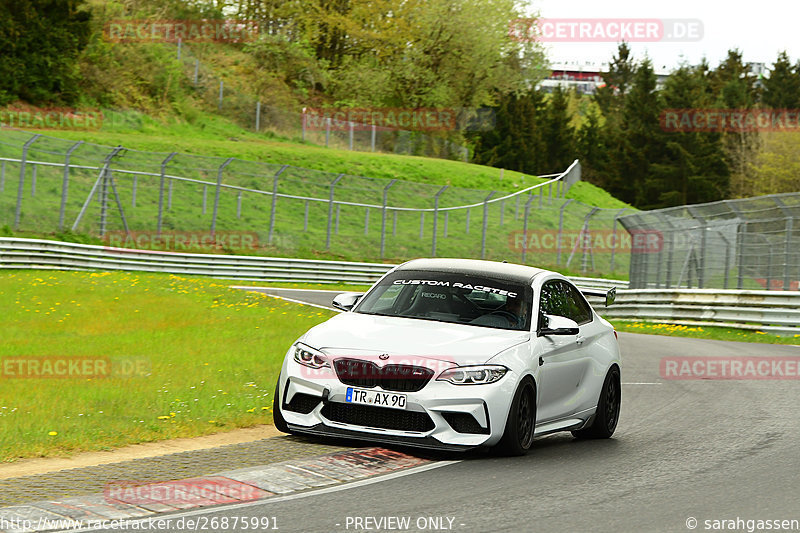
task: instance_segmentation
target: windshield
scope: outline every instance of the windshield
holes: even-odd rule
[[[521,284],[484,276],[475,276],[463,274],[413,271],[400,271],[389,275],[368,293],[354,310],[358,313],[410,318],[472,325],[499,329],[530,330],[531,288]]]

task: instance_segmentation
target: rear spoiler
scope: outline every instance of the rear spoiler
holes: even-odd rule
[[[607,307],[612,304],[613,304],[616,298],[616,287],[607,290],[596,288],[589,288],[579,287],[579,289],[584,296],[594,296],[598,297],[605,298],[605,306]]]

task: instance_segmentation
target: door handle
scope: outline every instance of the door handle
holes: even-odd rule
[[[539,359],[539,364],[541,367],[544,363],[544,360],[542,356],[540,356]]]
[[[585,337],[581,335],[578,335],[576,339],[576,343],[580,345],[584,343],[585,339]]]

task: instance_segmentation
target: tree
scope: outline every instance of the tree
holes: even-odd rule
[[[576,150],[575,131],[571,124],[571,117],[568,112],[568,102],[567,95],[560,87],[556,87],[549,100],[544,114],[543,127],[544,143],[546,147],[546,160],[544,168],[548,172],[557,172],[567,168],[576,157]]]
[[[0,0],[0,101],[0,105],[18,99],[34,104],[51,103],[71,103],[78,99],[77,83],[79,78],[77,64],[78,55],[88,42],[90,15],[84,8],[84,0]]]
[[[764,88],[762,97],[762,101],[765,106],[775,109],[796,109],[800,108],[800,62],[792,66],[786,52],[782,51],[779,55],[772,68],[769,77],[764,80]]]

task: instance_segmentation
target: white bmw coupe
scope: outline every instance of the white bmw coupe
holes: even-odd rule
[[[620,353],[615,329],[595,312],[584,295],[606,296],[606,306],[613,301],[614,291],[580,290],[559,273],[513,264],[461,259],[418,259],[393,268],[365,293],[342,293],[332,303],[343,312],[311,329],[289,347],[276,388],[273,411],[276,427],[283,432],[362,439],[377,442],[456,450],[496,446],[505,454],[520,455],[528,452],[535,437],[566,430],[578,438],[608,438],[615,432],[620,408]]]

